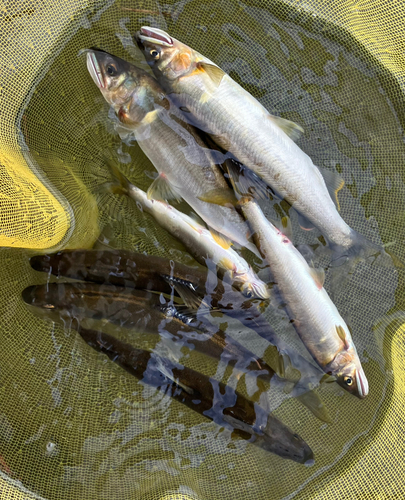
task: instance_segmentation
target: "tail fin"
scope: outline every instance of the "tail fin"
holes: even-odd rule
[[[332,252],[331,267],[340,267],[344,265],[349,265],[350,268],[354,267],[360,260],[365,260],[371,263],[369,264],[390,268],[395,267],[400,268],[404,268],[402,261],[391,252],[387,252],[383,246],[372,242],[362,235],[353,230],[352,233],[352,244],[348,247],[331,246]]]

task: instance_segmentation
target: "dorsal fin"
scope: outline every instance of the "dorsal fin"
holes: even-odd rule
[[[167,177],[163,174],[159,174],[159,175],[152,183],[147,191],[147,195],[148,199],[153,199],[163,201],[168,201],[174,199],[179,202],[181,201],[181,197],[178,193],[176,188],[168,181]]]
[[[323,177],[327,188],[330,195],[339,212],[340,210],[340,206],[338,198],[338,193],[344,186],[344,180],[336,173],[330,170],[322,169],[321,173]]]
[[[271,115],[268,115],[268,118],[279,128],[288,136],[294,141],[298,140],[304,131],[304,129],[299,125],[289,120],[279,117]]]
[[[323,288],[324,283],[325,279],[325,273],[324,269],[320,268],[315,268],[311,267],[310,269],[310,273],[316,284],[319,290]]]

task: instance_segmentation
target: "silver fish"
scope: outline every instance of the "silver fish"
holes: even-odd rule
[[[214,238],[223,239],[222,235],[248,249],[259,256],[257,249],[248,239],[250,235],[248,226],[232,204],[234,199],[232,190],[228,186],[219,168],[215,163],[211,153],[193,127],[180,120],[181,112],[174,106],[170,106],[164,92],[154,78],[144,71],[123,60],[101,51],[89,50],[87,54],[87,66],[90,74],[106,100],[113,107],[121,124],[119,128],[121,135],[133,134],[142,150],[151,161],[160,174],[148,191],[149,198],[169,200],[173,198],[184,199],[211,228]],[[227,207],[212,204],[202,200],[206,194],[213,192],[221,193],[221,199],[230,200]]]
[[[209,134],[216,143],[231,153],[255,175],[248,179],[246,188],[256,184],[258,193],[263,191],[262,181],[271,187],[277,195],[286,200],[297,210],[301,218],[300,223],[304,229],[318,228],[328,241],[334,253],[333,260],[340,264],[355,256],[359,257],[384,256],[383,262],[392,265],[391,259],[381,246],[374,244],[351,228],[341,217],[332,198],[338,204],[337,193],[343,186],[343,181],[338,175],[326,170],[320,171],[294,141],[302,131],[301,127],[287,120],[271,115],[261,104],[209,59],[161,30],[153,27],[142,27],[135,37],[158,81],[178,106],[187,111],[187,116],[192,118],[194,124]],[[229,172],[240,182],[238,172]]]
[[[286,236],[270,222],[266,218],[257,203],[250,198],[245,197],[240,200],[241,208],[255,233],[256,243],[263,257],[269,263],[278,291],[282,298],[290,317],[297,332],[313,358],[324,371],[336,377],[337,381],[345,390],[363,399],[368,393],[369,389],[368,382],[360,361],[348,327],[331,300],[323,286],[324,274],[310,267],[300,253]]]
[[[204,266],[207,258],[219,267],[219,275],[222,279],[225,273],[229,276],[232,283],[244,296],[251,298],[268,299],[270,295],[267,285],[257,276],[250,265],[238,253],[225,243],[219,244],[210,231],[189,216],[179,211],[172,206],[159,200],[149,199],[146,193],[131,183],[125,176],[113,168],[113,173],[119,184],[119,189],[123,191],[141,207],[144,211],[148,213],[168,232],[183,243],[193,257]]]

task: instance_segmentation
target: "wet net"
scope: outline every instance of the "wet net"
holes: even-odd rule
[[[358,231],[377,243],[391,244],[390,249],[405,261],[404,107],[405,41],[403,34],[403,5],[398,1],[233,1],[182,0],[177,2],[129,1],[4,1],[0,10],[0,247],[0,316],[1,338],[0,369],[0,490],[2,498],[180,500],[255,499],[396,499],[405,498],[404,378],[404,271],[361,264],[335,299],[340,312],[348,320],[372,390],[366,400],[358,400],[331,383],[316,390],[331,413],[332,423],[322,424],[291,397],[273,412],[311,445],[317,461],[312,468],[280,459],[246,443],[232,441],[227,432],[163,394],[143,384],[85,344],[75,330],[43,318],[28,309],[21,299],[22,289],[49,279],[29,266],[31,254],[64,248],[123,248],[192,263],[184,248],[127,199],[104,188],[109,179],[107,161],[118,161],[123,172],[142,190],[149,186],[155,170],[136,144],[122,144],[107,118],[108,106],[89,76],[80,49],[98,47],[144,67],[144,61],[131,36],[142,25],[158,26],[213,60],[257,98],[271,112],[299,123],[306,130],[299,144],[318,166],[338,171],[347,182],[340,196],[343,218]],[[178,353],[182,363],[227,382],[229,374],[223,367],[194,352]],[[233,334],[266,359],[266,343],[234,324]],[[139,341],[156,348],[154,340],[124,332],[134,345]],[[310,238],[298,232],[296,244]],[[162,341],[158,349],[174,349]],[[278,317],[270,318],[277,328]]]

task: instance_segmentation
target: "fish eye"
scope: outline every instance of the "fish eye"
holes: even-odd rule
[[[151,57],[155,58],[153,59],[158,59],[160,55],[158,50],[154,49],[153,48],[150,52]]]
[[[247,298],[251,298],[253,295],[253,293],[251,289],[247,289],[246,291],[245,289],[245,295]]]
[[[353,383],[353,378],[349,376],[345,376],[347,377],[344,377],[344,381],[347,386],[351,386]]]
[[[109,75],[112,76],[116,75],[117,71],[114,65],[110,64],[108,66],[107,64],[106,70]]]

